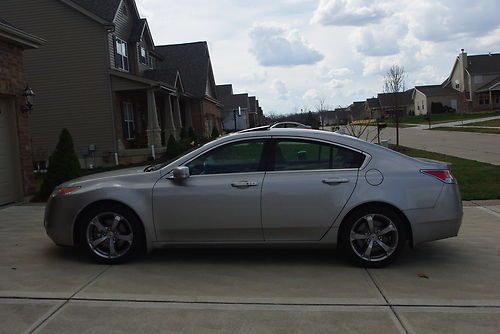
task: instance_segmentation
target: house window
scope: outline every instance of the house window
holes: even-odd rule
[[[489,94],[480,94],[479,97],[479,104],[482,105],[489,105],[490,103]]]
[[[129,71],[128,47],[126,42],[118,38],[116,38],[115,47],[116,50],[115,55],[115,64],[116,68],[121,69],[127,71]]]
[[[500,96],[497,95],[495,98],[495,104],[500,104]]]
[[[124,125],[123,123],[124,138],[127,140],[131,140],[135,139],[135,125],[134,112],[132,103],[127,102],[123,102],[123,119]]]
[[[139,57],[140,63],[144,64],[145,65],[149,66],[149,64],[148,53],[146,49],[142,47],[140,47]]]

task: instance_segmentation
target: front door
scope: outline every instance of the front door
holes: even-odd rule
[[[274,168],[266,174],[262,192],[262,220],[265,241],[316,241],[321,239],[331,226],[349,199],[356,185],[359,168],[366,157],[364,154],[350,149],[322,142],[309,140],[283,138],[274,141]]]
[[[153,206],[155,223],[158,239],[162,241],[189,242],[194,241],[199,242],[230,241],[263,241],[260,211],[260,197],[263,179],[265,175],[263,161],[265,139],[254,139],[231,142],[210,150],[185,164],[190,169],[190,177],[182,181],[170,179],[168,175],[157,182],[153,191]]]

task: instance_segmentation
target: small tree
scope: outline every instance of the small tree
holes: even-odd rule
[[[180,135],[180,139],[186,139],[188,136],[188,134],[185,127],[182,127],[181,130]]]
[[[406,72],[404,68],[398,65],[393,65],[387,72],[384,79],[384,85],[383,89],[385,93],[392,93],[393,99],[394,116],[396,123],[396,145],[399,146],[399,132],[400,112],[399,107],[400,103],[399,98],[400,93],[404,92],[405,88]]]
[[[189,138],[191,142],[197,143],[197,139],[198,140],[195,132],[193,128],[194,127],[189,127],[188,132],[188,138]]]
[[[168,159],[171,159],[177,156],[179,153],[178,145],[174,136],[172,135],[170,135],[167,142],[167,149],[165,153],[165,157]]]
[[[212,139],[215,139],[219,137],[220,135],[219,131],[218,131],[217,127],[214,126],[212,129],[211,136]]]
[[[76,153],[71,135],[67,129],[63,129],[59,137],[59,141],[54,152],[49,159],[49,166],[41,188],[40,194],[43,198],[47,198],[57,186],[64,182],[65,182],[80,176],[80,163]]]

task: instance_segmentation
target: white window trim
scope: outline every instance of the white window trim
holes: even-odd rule
[[[134,140],[135,138],[135,121],[134,117],[133,104],[129,102],[123,102],[123,118],[124,124],[126,127],[126,140]]]
[[[127,71],[127,73],[130,69],[130,62],[128,54],[128,43],[125,41],[117,37],[115,37],[115,47],[117,56],[122,57],[123,59],[122,64],[123,62],[123,67],[120,67],[119,64],[115,64],[115,67],[121,70]],[[125,58],[126,60],[126,69],[125,66]]]

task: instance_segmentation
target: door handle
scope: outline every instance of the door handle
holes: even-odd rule
[[[237,188],[246,188],[256,186],[259,184],[257,182],[241,181],[238,182],[235,182],[231,183],[231,186]]]
[[[329,185],[333,185],[343,183],[347,183],[350,181],[346,178],[332,178],[330,179],[323,179],[322,182]]]

